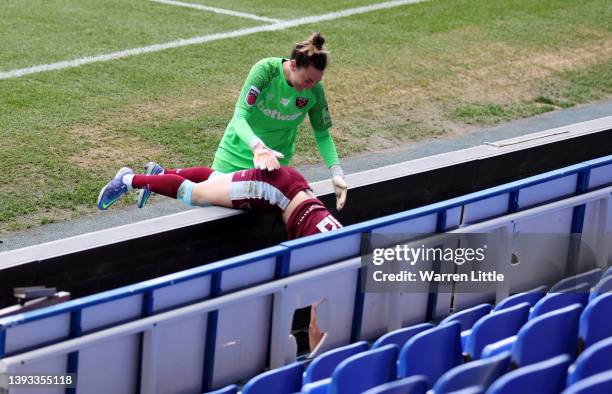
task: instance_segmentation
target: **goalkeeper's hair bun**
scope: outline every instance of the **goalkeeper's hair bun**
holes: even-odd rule
[[[296,63],[299,68],[313,66],[319,70],[325,70],[325,69],[329,63],[329,51],[324,47],[325,39],[319,32],[314,32],[307,40],[300,43],[297,43],[292,51],[290,58],[296,61]]]
[[[312,34],[308,40],[310,42],[312,46],[318,50],[323,50],[323,46],[325,42],[325,38],[319,33],[317,32]]]

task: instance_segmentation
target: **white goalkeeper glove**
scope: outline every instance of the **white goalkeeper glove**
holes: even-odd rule
[[[284,155],[265,146],[265,144],[259,139],[254,139],[250,145],[253,152],[253,158],[254,168],[271,171],[275,170],[280,168],[280,164],[278,160],[284,158]]]
[[[342,168],[338,165],[333,165],[330,170],[332,177],[332,182],[334,190],[336,197],[336,207],[337,211],[342,210],[345,204],[347,193],[348,186],[344,178],[344,174]]]

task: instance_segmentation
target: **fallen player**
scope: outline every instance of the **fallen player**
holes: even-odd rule
[[[98,209],[106,210],[131,189],[143,189],[182,201],[188,206],[220,206],[257,212],[278,212],[284,221],[289,239],[335,230],[343,226],[331,214],[320,200],[316,198],[306,180],[296,169],[289,167],[282,167],[275,171],[256,169],[241,170],[230,174],[219,174],[209,177],[214,171],[207,167],[196,167],[167,170],[155,163],[150,163],[146,166],[155,166],[155,175],[136,175],[131,168],[124,167],[119,170],[113,179],[102,188],[98,198]],[[344,199],[345,195],[336,198]]]

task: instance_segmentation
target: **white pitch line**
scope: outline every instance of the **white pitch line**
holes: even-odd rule
[[[359,14],[411,4],[422,2],[428,0],[395,0],[386,2],[339,11],[316,16],[305,17],[272,24],[226,32],[194,37],[187,39],[181,39],[170,42],[125,50],[111,53],[40,65],[4,72],[0,72],[0,80],[15,78],[26,75],[48,71],[79,67],[83,65],[114,60],[142,54],[156,52],[168,49],[181,47],[225,39],[250,35],[266,31],[277,31],[298,26],[332,20]]]
[[[245,18],[261,21],[273,23],[277,23],[282,22],[282,20],[264,17],[252,14],[245,13],[213,7],[203,5],[171,0],[148,0],[150,1],[159,3],[164,4],[184,7],[196,9],[221,14]]]

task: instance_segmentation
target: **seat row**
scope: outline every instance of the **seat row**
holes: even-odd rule
[[[589,382],[602,387],[612,384],[612,375],[606,380],[604,376],[612,367],[612,294],[605,294],[612,279],[612,268],[602,275],[600,270],[594,270],[565,279],[552,286],[548,294],[544,287],[507,297],[495,306],[483,304],[452,314],[437,325],[424,323],[400,329],[381,336],[370,347],[365,340],[332,350],[317,357],[307,367],[303,361],[257,375],[242,388],[244,394],[301,392],[305,394],[334,393],[423,393],[432,389],[435,394],[459,392],[464,393],[558,393],[566,388],[568,393],[582,393],[582,386],[589,387]],[[235,393],[238,387],[232,385],[213,393]]]
[[[596,274],[602,270],[596,269],[559,282],[547,293],[544,286],[508,297],[497,304],[491,313],[491,306],[487,304],[478,305],[449,316],[441,322],[446,323],[453,321],[460,321],[462,328],[462,348],[470,359],[479,359],[486,346],[502,339],[513,337],[524,324],[543,314],[574,304],[579,304],[585,308],[579,323],[579,340],[580,350],[609,335],[612,323],[608,317],[611,306],[607,298],[600,299],[596,296],[612,291],[612,268],[600,279]],[[494,352],[495,348],[488,348],[487,355]],[[582,283],[575,285],[576,279]],[[590,275],[588,279],[584,274]]]

